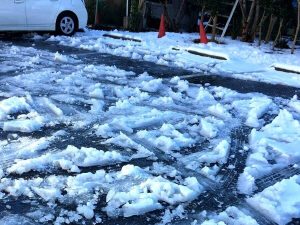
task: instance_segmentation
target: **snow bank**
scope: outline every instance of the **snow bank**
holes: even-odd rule
[[[300,218],[300,176],[294,176],[289,179],[285,179],[266,189],[262,192],[255,195],[251,198],[247,199],[247,202],[253,207],[258,210],[270,219],[280,225],[284,225],[291,221],[293,217],[294,218]]]
[[[254,189],[254,180],[270,173],[275,169],[282,168],[297,162],[300,160],[300,154],[299,150],[300,142],[300,122],[294,119],[291,113],[284,109],[279,112],[277,117],[269,124],[265,126],[260,130],[253,129],[249,137],[249,144],[252,151],[247,160],[246,167],[243,174],[241,174],[238,185],[240,192],[247,194],[250,194]]]
[[[174,33],[168,33],[167,36],[161,39],[157,39],[157,32],[145,32],[135,33],[124,31],[114,31],[113,35],[121,37],[129,37],[142,41],[138,43],[126,40],[118,40],[102,36],[108,32],[104,31],[85,30],[86,32],[73,37],[51,36],[47,41],[58,41],[60,44],[90,50],[126,57],[134,59],[150,61],[162,65],[180,67],[197,72],[207,72],[213,74],[224,74],[241,79],[260,81],[277,84],[286,84],[291,86],[300,87],[300,77],[296,74],[286,73],[272,70],[273,65],[280,64],[285,68],[291,68],[294,70],[299,71],[298,65],[300,64],[299,56],[299,52],[292,56],[289,51],[285,49],[284,54],[274,51],[270,54],[270,45],[263,45],[258,48],[256,44],[243,43],[238,40],[231,40],[229,37],[224,39],[225,44],[219,45],[215,43],[209,43],[206,45],[196,44],[192,41],[199,38],[199,34],[194,33],[190,34]],[[201,54],[212,55],[227,59],[223,61],[201,56]],[[198,55],[191,54],[187,51],[201,53]]]

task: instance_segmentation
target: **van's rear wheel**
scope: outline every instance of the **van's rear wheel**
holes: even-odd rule
[[[69,36],[73,35],[76,32],[77,28],[77,21],[75,16],[71,14],[63,14],[58,17],[56,25],[56,30],[58,34]]]

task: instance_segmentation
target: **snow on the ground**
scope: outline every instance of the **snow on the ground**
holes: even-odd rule
[[[229,153],[230,144],[227,140],[223,140],[214,147],[214,148],[199,152],[190,154],[190,155],[183,157],[181,160],[186,167],[195,170],[199,170],[200,168],[200,173],[212,179],[215,179],[216,174],[218,173],[220,169],[220,165],[226,164]]]
[[[193,225],[217,225],[215,224],[222,225],[226,225],[224,224],[233,225],[259,225],[259,223],[253,218],[249,215],[248,215],[240,209],[234,206],[232,206],[227,208],[223,211],[219,213],[213,213],[204,211],[198,216],[202,219],[195,220],[190,224]]]
[[[295,95],[291,100],[288,105],[292,110],[299,114],[300,114],[300,101],[298,100],[298,96]]]
[[[255,195],[251,198],[247,199],[247,202],[252,206],[261,212],[271,220],[275,222],[280,225],[284,225],[291,221],[294,218],[300,218],[300,176],[294,176],[289,179],[285,179],[266,189],[262,192]]]
[[[105,209],[110,216],[122,215],[126,217],[134,215],[139,215],[151,211],[162,208],[161,201],[171,205],[175,205],[195,199],[202,191],[202,187],[195,178],[191,177],[186,178],[180,185],[158,176],[154,177],[147,173],[141,168],[131,165],[125,165],[120,171],[113,173],[108,173],[103,170],[99,170],[94,173],[82,173],[75,176],[49,176],[44,179],[40,178],[26,179],[21,178],[19,179],[1,178],[0,191],[4,191],[15,197],[22,196],[26,196],[32,198],[36,196],[40,197],[45,201],[52,203],[58,201],[62,203],[65,201],[73,201],[78,204],[77,212],[88,219],[93,219],[95,206],[98,200],[94,202],[88,198],[87,200],[85,195],[89,195],[95,191],[99,193],[100,189],[107,193],[106,199],[107,205]],[[62,194],[63,190],[66,193]]]
[[[285,66],[285,68],[299,68],[295,66],[300,64],[299,56],[300,54],[298,50],[295,55],[290,55],[290,50],[272,51],[270,44],[263,45],[258,48],[257,43],[243,43],[238,40],[231,40],[229,37],[224,39],[225,44],[208,43],[207,45],[193,43],[194,39],[199,39],[199,34],[186,34],[168,33],[164,38],[158,39],[156,32],[150,32],[132,33],[125,31],[113,31],[109,32],[103,31],[85,30],[84,33],[77,34],[73,37],[56,37],[52,36],[47,40],[52,41],[57,41],[61,44],[89,50],[94,50],[103,53],[107,53],[134,59],[150,61],[158,64],[179,67],[194,71],[225,75],[243,79],[268,82],[268,83],[283,84],[300,87],[300,78],[299,74],[286,73],[277,71],[273,68],[275,64],[280,64]],[[227,60],[221,60],[204,57],[188,53],[189,49],[203,54],[211,54],[227,58]],[[127,40],[118,40],[102,36],[107,33],[117,36],[129,37],[141,40],[140,43]]]
[[[41,171],[46,170],[50,168],[57,167],[72,172],[80,172],[80,169],[77,167],[82,167],[101,166],[127,161],[127,157],[123,156],[119,153],[115,151],[106,151],[106,152],[92,148],[83,148],[79,149],[73,146],[68,146],[67,149],[62,151],[53,153],[51,152],[36,158],[32,158],[24,160],[17,160],[14,165],[13,165],[7,169],[7,173],[15,173],[20,174],[28,172],[32,170]]]
[[[275,68],[278,68],[282,70],[286,70],[297,73],[300,73],[300,67],[295,65],[292,65],[284,64],[277,63],[273,65]]]
[[[161,177],[156,177],[154,178],[150,178],[138,185],[132,186],[129,190],[123,191],[116,191],[113,189],[108,192],[106,199],[106,201],[108,204],[106,208],[107,213],[112,216],[120,215],[124,215],[126,217],[143,214],[150,211],[163,208],[160,202],[162,201],[172,205],[177,204],[181,202],[193,201],[202,190],[202,187],[195,178],[191,178],[189,177],[184,180],[184,185],[175,184]]]
[[[259,119],[268,111],[271,111],[272,101],[270,98],[266,97],[255,97],[249,100],[241,100],[233,101],[232,104],[233,108],[238,111],[242,114],[246,114],[245,117],[246,119],[245,124],[250,127],[260,127],[260,123]]]
[[[254,183],[255,179],[262,177],[265,175],[269,174],[276,169],[284,168],[300,161],[300,154],[299,150],[300,142],[300,122],[292,117],[294,116],[285,109],[279,111],[279,115],[269,124],[266,125],[259,130],[253,129],[249,138],[249,144],[252,151],[247,161],[247,166],[244,171],[240,176],[238,186],[241,193],[250,194],[255,190],[255,185]]]
[[[49,223],[58,224],[71,223],[100,222],[106,217],[143,215],[158,209],[164,212],[161,219],[164,224],[191,212],[184,208],[205,191],[206,187],[199,178],[206,178],[216,183],[219,179],[219,172],[233,155],[231,146],[236,140],[231,140],[231,133],[234,128],[245,126],[255,127],[250,136],[250,149],[243,149],[250,154],[245,171],[240,178],[240,192],[252,190],[257,174],[262,175],[261,168],[266,173],[298,161],[299,155],[296,149],[300,139],[299,130],[299,101],[297,95],[290,100],[278,101],[258,93],[243,94],[221,87],[192,84],[177,77],[170,79],[154,78],[146,72],[139,74],[129,71],[122,70],[114,66],[85,64],[72,55],[67,55],[22,47],[4,45],[0,49],[0,57],[4,58],[5,69],[0,77],[0,126],[1,130],[0,151],[0,200],[14,199],[25,199],[29,212],[25,215],[39,223]],[[184,68],[187,62],[176,60],[189,53],[173,50],[156,48],[153,55],[146,44],[142,49],[146,37],[150,38],[154,34],[150,33],[141,38],[142,43],[130,43],[134,51],[123,52],[126,48],[123,41],[112,42],[120,45],[116,52],[121,51],[129,57],[141,58],[169,65],[176,61]],[[74,46],[85,48],[90,39],[99,42],[98,50],[94,45],[89,48],[101,51],[100,46],[111,52],[101,41],[111,42],[110,39],[99,37],[100,32],[89,31],[88,36],[80,34],[72,38],[56,37],[67,42],[72,40]],[[230,207],[224,212],[207,220],[232,223],[247,220],[254,224],[254,220],[235,208]],[[265,115],[272,115],[279,112],[279,116],[266,126]],[[2,217],[8,220],[16,220],[9,214]],[[187,43],[193,35],[183,35]],[[204,48],[220,48],[212,43]],[[198,63],[194,63],[193,68],[199,70]],[[182,170],[188,170],[191,174],[182,174]],[[181,45],[180,38],[171,33],[178,39],[177,45]],[[203,59],[210,63],[216,62],[211,59]],[[162,39],[167,45],[170,38]],[[36,207],[37,201],[42,203]],[[227,168],[234,168],[234,164]]]

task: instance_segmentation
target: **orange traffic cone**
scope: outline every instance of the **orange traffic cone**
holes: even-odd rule
[[[165,28],[164,14],[162,14],[161,17],[160,25],[159,30],[158,38],[161,38],[165,36],[166,35]]]
[[[202,43],[207,44],[208,42],[208,41],[205,29],[204,28],[203,23],[201,20],[199,25],[200,35],[200,43]]]

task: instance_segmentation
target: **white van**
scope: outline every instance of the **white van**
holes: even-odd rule
[[[85,7],[84,0],[0,0],[0,31],[56,31],[60,34],[67,35],[72,35],[79,29],[85,28],[87,24],[87,12]]]

